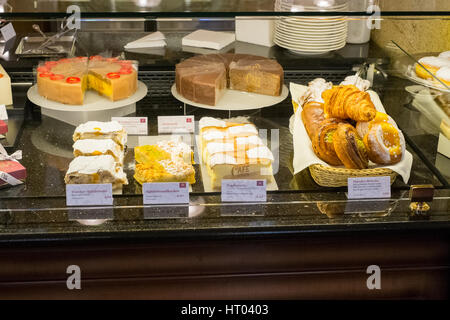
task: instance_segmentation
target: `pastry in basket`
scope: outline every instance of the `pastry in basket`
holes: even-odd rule
[[[351,169],[364,169],[368,167],[368,157],[366,148],[363,141],[353,126],[347,123],[339,123],[336,130],[333,135],[333,140],[335,151],[338,157],[342,162],[346,168]]]
[[[373,120],[364,122],[360,121],[361,122],[357,122],[356,127],[357,131],[360,136],[360,137],[364,137],[368,132],[369,130],[369,126],[375,123],[384,122],[389,123],[396,127],[397,129],[397,125],[395,122],[392,117],[391,117],[385,113],[379,112],[377,111],[375,118]]]
[[[402,157],[405,152],[405,140],[401,131],[395,126],[387,122],[378,122],[370,125],[368,133],[365,135],[363,140],[367,150],[369,158],[372,162],[385,165],[398,163],[402,158]]]
[[[421,78],[426,79],[431,79],[432,77],[429,72],[431,72],[432,74],[436,74],[436,73],[439,69],[443,67],[450,66],[450,60],[445,58],[439,57],[430,56],[428,57],[423,57],[417,61],[421,64],[416,64],[415,69],[416,74]],[[427,70],[424,69],[421,65],[423,65]]]
[[[445,84],[448,86],[450,86],[450,66],[448,67],[444,67],[440,69],[436,72],[436,77],[440,80]]]
[[[317,102],[309,102],[304,105],[302,109],[301,116],[307,133],[311,140],[312,140],[315,133],[319,127],[322,121],[326,119],[324,117],[323,104],[318,102]]]
[[[311,142],[312,142],[312,146],[315,153],[318,157],[329,164],[334,165],[342,165],[342,162],[337,155],[335,151],[334,140],[334,136],[339,124],[344,122],[343,120],[335,118],[330,118],[321,122],[320,126],[316,130]]]
[[[346,85],[344,86],[337,86],[323,92],[322,96],[324,100],[324,112],[326,118],[333,117],[343,119],[351,119],[357,121],[371,121],[376,115],[376,109],[368,93],[360,90],[353,85]]]
[[[307,104],[313,102],[319,103],[323,103],[322,94],[325,90],[331,89],[333,85],[332,82],[326,82],[326,80],[322,78],[317,78],[312,81],[308,83],[308,87],[306,91],[298,99],[298,101],[293,101],[294,114],[299,106],[303,108]]]

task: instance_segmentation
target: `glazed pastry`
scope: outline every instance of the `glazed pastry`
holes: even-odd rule
[[[339,124],[343,122],[342,120],[334,118],[330,118],[323,121],[315,133],[312,140],[312,144],[313,150],[318,157],[324,161],[331,165],[342,165],[342,161],[338,157],[335,151],[334,143],[335,137],[334,135],[337,129]]]
[[[436,72],[436,77],[448,86],[450,86],[450,66],[448,67],[444,67],[440,69]]]
[[[343,123],[339,123],[336,132],[334,133],[333,140],[335,151],[338,157],[342,162],[346,168],[351,169],[364,169],[368,167],[368,158],[367,151],[362,139],[358,134],[355,128],[349,124]]]
[[[350,85],[352,84],[356,86],[359,90],[363,91],[367,91],[370,87],[371,84],[369,80],[362,79],[362,78],[356,75],[351,75],[353,76],[348,76],[339,84],[342,85]]]
[[[353,85],[347,85],[343,86],[336,86],[331,89],[324,91],[322,95],[325,102],[324,107],[325,118],[333,117],[343,119],[352,119],[356,121],[369,121],[376,117],[376,109],[368,93],[361,91]]]
[[[401,131],[391,124],[386,122],[379,122],[381,123],[376,123],[370,126],[368,133],[364,137],[364,143],[367,148],[369,159],[373,162],[379,164],[394,164],[400,161],[405,151],[405,140]]]
[[[427,70],[433,74],[437,74],[435,73],[441,68],[446,66],[450,66],[450,60],[440,57],[425,57],[420,59],[419,58],[419,63],[423,65]],[[425,79],[429,79],[433,77],[417,63],[415,69],[417,75],[421,78]]]
[[[167,160],[151,161],[144,163],[140,163],[136,164],[134,179],[141,184],[155,182],[187,182],[191,184],[195,184],[195,172],[192,165],[184,162],[182,159],[174,160]]]
[[[302,120],[308,135],[312,141],[314,135],[316,131],[319,127],[324,118],[323,104],[316,102],[308,102],[303,108],[301,114]]]
[[[397,128],[397,125],[393,119],[388,115],[384,113],[380,112],[377,111],[375,118],[371,121],[367,122],[357,122],[356,127],[356,129],[360,137],[364,137],[367,133],[369,131],[369,127],[373,124],[375,123],[384,122],[392,124],[393,126]]]

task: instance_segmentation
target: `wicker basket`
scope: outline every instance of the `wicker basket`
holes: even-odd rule
[[[351,169],[330,167],[324,165],[316,164],[309,167],[310,172],[315,182],[321,186],[328,187],[340,187],[348,185],[348,178],[357,177],[367,177],[386,176],[390,176],[391,184],[394,182],[398,174],[392,170],[384,168],[362,169]]]

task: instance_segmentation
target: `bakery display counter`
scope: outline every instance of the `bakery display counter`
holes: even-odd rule
[[[374,42],[351,44],[339,38],[339,49],[312,48],[318,55],[298,54],[305,44],[301,40],[293,51],[278,45],[267,47],[235,40],[215,51],[182,44],[195,29],[234,30],[236,13],[251,5],[243,1],[194,3],[187,9],[187,2],[169,1],[133,15],[139,6],[135,1],[81,2],[84,26],[77,33],[74,57],[24,58],[12,51],[0,61],[11,80],[14,104],[8,106],[10,131],[0,150],[1,177],[9,179],[0,188],[0,266],[0,297],[22,296],[35,297],[40,292],[49,297],[101,297],[110,290],[112,296],[154,297],[221,298],[283,298],[340,297],[340,293],[329,288],[345,287],[349,298],[367,297],[386,298],[448,297],[449,244],[450,216],[450,160],[438,151],[440,131],[435,116],[448,111],[448,96],[431,92],[424,103],[422,88],[397,71],[396,58]],[[19,0],[9,2],[17,10],[4,15],[18,26],[16,45],[29,34],[36,10],[46,17],[64,17],[60,7],[45,2],[27,10]],[[68,257],[81,266],[88,280],[82,292],[66,292],[65,266]],[[357,200],[348,178],[378,178],[376,190],[385,192],[374,199],[367,192]],[[366,292],[366,267],[372,263],[383,266],[384,292]],[[145,204],[160,182],[172,182],[176,187],[165,185],[164,203]],[[161,46],[143,48],[132,48],[148,35]],[[275,16],[273,2],[262,1],[260,15]],[[299,34],[312,27],[297,17],[283,26],[302,25]],[[182,192],[187,200],[182,204],[172,204],[171,192]],[[90,114],[84,110],[93,95],[101,106]],[[89,205],[96,192],[107,194],[101,205]],[[106,104],[125,103],[122,114],[114,114]],[[62,105],[61,117],[49,111],[50,103]],[[78,191],[90,194],[81,205],[75,200]],[[188,10],[197,10],[194,18],[185,22],[173,17],[188,17]],[[225,99],[231,90],[239,93],[233,105]],[[241,186],[255,197],[248,199],[234,189]],[[118,21],[95,21],[99,17],[106,18],[109,11]],[[49,22],[38,21],[42,28],[58,30]],[[385,12],[385,21],[397,21],[392,12]],[[341,38],[346,32],[346,22],[339,21]],[[429,102],[438,108],[435,115],[428,114]],[[320,32],[312,26],[321,40],[331,35]],[[178,126],[195,130],[174,133]],[[278,35],[282,38],[291,36],[282,28]],[[123,284],[111,289],[116,280]],[[218,19],[202,19],[216,14]]]

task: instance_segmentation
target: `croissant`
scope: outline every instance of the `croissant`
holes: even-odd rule
[[[335,118],[328,118],[330,119],[323,120],[317,130],[316,130],[312,139],[312,144],[313,150],[318,157],[329,164],[334,165],[342,165],[342,161],[338,157],[335,151],[334,143],[335,137],[335,132],[337,129],[339,124],[344,122],[343,120]]]
[[[349,118],[356,121],[369,121],[376,117],[376,109],[368,93],[361,91],[353,85],[339,85],[341,86],[336,86],[323,92],[322,97],[324,101],[324,113],[326,118],[333,117],[344,119],[348,119]]]

